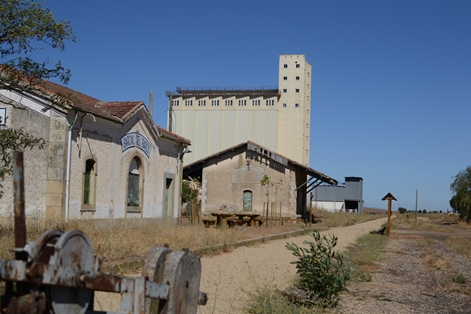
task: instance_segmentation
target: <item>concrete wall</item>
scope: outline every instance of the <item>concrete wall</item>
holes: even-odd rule
[[[277,141],[278,113],[275,107],[265,105],[265,100],[256,98],[253,100],[260,100],[260,106],[252,106],[252,99],[248,97],[236,98],[234,96],[233,106],[224,106],[214,107],[210,105],[212,100],[219,100],[223,105],[225,100],[221,97],[210,98],[205,97],[200,99],[206,101],[207,106],[194,108],[199,101],[193,98],[192,106],[174,107],[176,124],[174,132],[183,136],[192,142],[192,154],[185,156],[185,163],[189,163],[206,157],[227,148],[249,140],[259,143],[272,150],[277,152]],[[245,100],[248,106],[240,107],[237,105],[239,100]],[[276,102],[276,96],[270,99]]]
[[[344,202],[342,201],[312,201],[312,204],[313,208],[316,208],[325,210],[331,212],[335,212],[344,211],[343,206],[344,208]]]
[[[48,158],[50,150],[61,150],[61,148],[54,145],[49,146],[50,120],[51,112],[42,113],[24,106],[19,103],[22,99],[18,95],[2,91],[0,108],[6,108],[6,127],[20,129],[46,141],[45,147],[41,150],[37,148],[24,150],[24,169],[25,191],[26,214],[30,217],[42,218],[45,216],[46,200],[47,179],[49,175],[48,168],[49,163]],[[3,186],[4,195],[0,202],[0,217],[14,217],[13,184],[13,180],[11,176],[6,176],[4,181],[0,182]],[[12,99],[15,100],[10,104],[4,104]],[[51,159],[50,163],[56,162]],[[29,101],[27,98],[22,100]],[[8,99],[3,96],[9,96]],[[59,191],[62,188],[58,187]]]

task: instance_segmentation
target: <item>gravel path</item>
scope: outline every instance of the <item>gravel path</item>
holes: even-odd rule
[[[285,247],[286,243],[294,243],[301,246],[304,240],[312,241],[312,236],[299,237],[277,240],[261,245],[250,247],[240,247],[229,253],[225,253],[217,256],[202,258],[202,276],[200,290],[208,294],[208,302],[206,306],[200,306],[198,313],[204,314],[209,313],[239,313],[247,295],[246,291],[252,291],[257,287],[262,287],[266,285],[271,285],[281,289],[287,288],[293,281],[296,272],[295,265],[289,263],[297,259]],[[333,234],[338,237],[337,249],[342,250],[355,241],[357,237],[374,230],[380,229],[381,225],[386,222],[386,218],[375,220],[347,227],[331,228],[321,234]]]

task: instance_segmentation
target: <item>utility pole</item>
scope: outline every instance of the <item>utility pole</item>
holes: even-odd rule
[[[416,190],[416,197],[415,212],[415,222],[417,222],[417,212],[418,196],[418,189],[414,189]]]
[[[149,111],[152,118],[153,116],[153,106],[154,94],[152,90],[150,91],[149,100]]]

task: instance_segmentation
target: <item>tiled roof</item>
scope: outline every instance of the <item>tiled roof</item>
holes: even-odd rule
[[[139,105],[144,105],[144,101],[128,101],[126,102],[100,102],[96,105],[99,107],[106,110],[114,116],[119,117],[117,118],[123,119],[126,115],[139,107],[141,106]]]
[[[159,132],[162,137],[170,139],[176,141],[184,143],[188,145],[192,144],[191,143],[191,141],[183,137],[169,131],[157,125],[155,125]]]
[[[76,91],[67,87],[51,82],[45,80],[41,80],[37,87],[52,97],[54,95],[59,95],[69,101],[72,108],[78,109],[100,116],[121,122],[124,116],[134,110],[139,106],[145,104],[141,101],[135,102],[131,101],[121,102],[104,102],[92,97]]]

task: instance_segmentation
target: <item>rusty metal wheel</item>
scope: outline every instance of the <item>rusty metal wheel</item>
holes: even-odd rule
[[[35,242],[36,248],[34,256],[32,256],[33,261],[38,262],[45,264],[49,264],[50,259],[54,252],[54,246],[62,234],[62,232],[55,230],[48,230],[43,233]]]
[[[60,236],[54,245],[54,254],[50,257],[49,264],[51,265],[67,267],[78,269],[84,271],[93,271],[94,267],[94,259],[93,250],[89,239],[86,234],[78,230],[69,230]],[[51,286],[47,298],[50,311],[57,314],[61,313],[82,314],[86,312],[88,308],[93,302],[93,291],[85,289],[68,288],[56,286]]]

